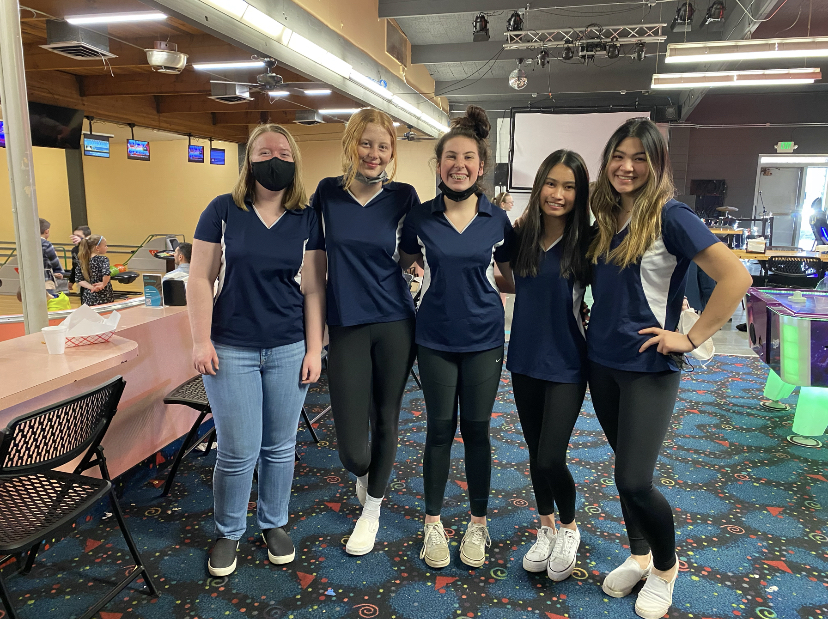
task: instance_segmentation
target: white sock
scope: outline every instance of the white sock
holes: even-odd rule
[[[362,487],[367,489],[368,485],[368,472],[364,475],[359,477],[357,477],[357,483]]]
[[[373,497],[370,495],[366,495],[366,499],[361,516],[373,520],[378,520],[380,516],[380,508],[383,497],[377,498]]]

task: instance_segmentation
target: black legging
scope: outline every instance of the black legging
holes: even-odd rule
[[[477,352],[456,353],[439,351],[418,345],[418,364],[427,413],[427,434],[424,455],[424,478],[426,515],[440,516],[450,467],[451,449],[456,431],[459,411],[460,430],[464,446],[466,476],[471,513],[475,517],[486,517],[491,474],[491,448],[489,429],[492,410],[500,380],[503,358],[503,347]]]
[[[681,376],[679,372],[668,371],[656,373],[647,373],[615,370],[590,361],[590,393],[597,417],[615,454],[615,480],[619,494],[632,554],[645,555],[652,550],[654,568],[667,571],[675,565],[675,530],[671,505],[653,485],[653,476],[657,459],[667,432],[676,401]]]
[[[341,326],[329,326],[328,376],[332,410],[340,459],[345,468],[357,476],[369,474],[368,495],[377,498],[383,497],[394,465],[398,440],[398,427],[401,401],[415,354],[414,336],[415,322],[414,318],[405,320],[345,327]]]
[[[544,516],[554,514],[556,504],[562,524],[568,524],[574,522],[576,493],[575,484],[566,464],[566,457],[571,435],[581,409],[586,389],[586,383],[575,384],[551,382],[512,372],[512,380],[515,401],[521,425],[530,455],[530,472],[539,514]]]

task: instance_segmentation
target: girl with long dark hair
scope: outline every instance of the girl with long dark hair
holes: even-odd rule
[[[470,105],[465,116],[452,120],[452,129],[437,142],[435,151],[442,194],[412,210],[405,222],[400,243],[403,268],[422,256],[425,274],[417,317],[416,338],[419,370],[427,412],[427,433],[424,454],[424,480],[426,511],[423,548],[420,555],[431,568],[448,566],[450,558],[446,535],[440,517],[450,466],[450,454],[459,418],[465,453],[465,467],[472,518],[460,546],[460,561],[472,567],[481,567],[486,559],[486,548],[491,544],[486,519],[491,472],[490,419],[500,380],[504,346],[504,313],[492,271],[496,262],[509,283],[512,277],[508,262],[512,227],[505,212],[489,203],[478,182],[490,160],[487,138],[490,126],[484,110]]]
[[[514,274],[516,293],[507,364],[507,369],[511,371],[516,405],[530,456],[530,469],[541,525],[537,530],[537,540],[523,558],[523,568],[531,572],[546,572],[553,581],[565,580],[574,570],[580,536],[575,520],[575,484],[565,462],[569,440],[581,408],[586,388],[586,341],[580,313],[585,287],[589,282],[591,266],[586,256],[590,240],[588,171],[581,157],[572,151],[558,150],[547,157],[538,169],[527,207],[515,229],[515,244],[511,264]],[[562,524],[560,530],[555,527],[555,506]]]
[[[656,125],[647,119],[630,119],[614,133],[604,148],[600,172],[590,201],[598,226],[588,254],[594,265],[592,287],[594,299],[588,333],[589,387],[596,415],[615,454],[615,476],[632,554],[605,578],[602,591],[613,597],[626,597],[640,580],[647,579],[636,600],[635,613],[646,619],[660,619],[669,609],[678,568],[672,507],[653,485],[654,468],[675,406],[680,379],[680,357],[711,337],[731,317],[752,279],[735,255],[715,237],[690,208],[673,199],[674,190],[666,142]],[[686,335],[676,331],[683,300],[687,273],[691,261],[718,282],[700,319]]]

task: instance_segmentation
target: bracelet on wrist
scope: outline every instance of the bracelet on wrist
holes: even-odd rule
[[[689,334],[685,334],[688,340],[693,347],[692,350],[696,350],[698,347],[698,346],[694,344],[694,343],[690,337]]]

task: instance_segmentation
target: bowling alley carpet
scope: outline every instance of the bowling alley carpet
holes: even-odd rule
[[[622,599],[609,598],[599,589],[604,575],[625,559],[625,538],[610,452],[588,399],[571,441],[570,464],[578,489],[577,517],[582,535],[577,568],[569,580],[560,583],[523,571],[520,559],[532,544],[538,524],[528,470],[528,457],[515,411],[508,372],[504,372],[492,420],[493,470],[489,528],[492,540],[488,561],[481,569],[468,569],[456,559],[467,516],[461,442],[456,441],[443,521],[451,537],[453,560],[444,570],[429,569],[419,558],[424,503],[421,458],[425,437],[425,412],[421,393],[411,380],[404,398],[397,463],[383,508],[375,551],[363,557],[349,557],[342,548],[359,511],[352,480],[340,465],[330,416],[318,423],[319,445],[314,444],[303,425],[299,431],[300,460],[295,473],[289,530],[297,550],[295,561],[287,566],[271,566],[255,524],[255,487],[251,499],[247,537],[242,541],[238,571],[227,578],[208,578],[205,567],[213,535],[211,481],[214,452],[203,458],[193,452],[182,466],[170,497],[159,497],[172,447],[131,474],[122,499],[128,522],[162,595],[151,599],[136,585],[116,597],[99,616],[103,619],[139,618],[412,619],[634,618],[634,594]],[[828,448],[811,449],[786,443],[793,414],[768,411],[757,405],[768,370],[755,358],[717,357],[709,366],[684,376],[672,427],[654,481],[674,508],[681,570],[669,618],[824,619],[828,613]],[[78,617],[122,573],[129,560],[112,518],[95,517],[43,552],[29,577],[13,575],[14,563],[3,569],[21,618]],[[320,412],[329,402],[324,379],[308,396],[309,409]]]

